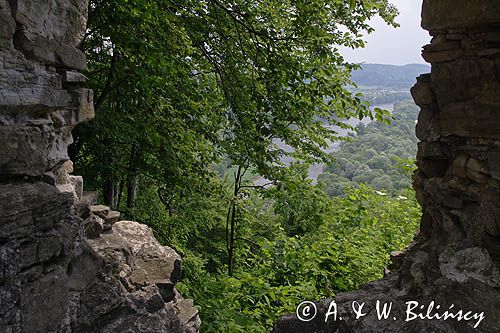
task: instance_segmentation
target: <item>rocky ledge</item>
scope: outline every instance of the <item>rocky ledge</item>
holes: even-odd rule
[[[198,313],[191,300],[184,300],[174,287],[181,274],[181,257],[170,247],[161,245],[156,239],[148,226],[132,221],[119,221],[120,213],[102,205],[95,205],[95,193],[77,193],[70,183],[62,187],[67,190],[72,190],[71,197],[82,198],[73,206],[82,219],[81,230],[85,237],[81,245],[81,251],[68,265],[70,296],[74,303],[69,306],[78,310],[73,315],[73,332],[173,332],[194,333],[199,331],[201,323]]]

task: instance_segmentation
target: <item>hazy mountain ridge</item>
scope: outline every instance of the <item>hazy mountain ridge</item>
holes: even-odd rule
[[[398,65],[376,64],[363,64],[362,69],[352,72],[352,79],[359,87],[364,86],[403,89],[409,89],[416,81],[416,77],[430,71],[430,66],[425,64],[411,64],[399,66]]]

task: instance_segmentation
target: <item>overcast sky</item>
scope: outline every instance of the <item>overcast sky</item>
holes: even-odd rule
[[[396,20],[400,24],[400,28],[394,28],[387,25],[378,17],[370,21],[371,25],[376,30],[371,34],[366,36],[367,46],[363,49],[342,49],[342,53],[348,61],[353,62],[392,64],[399,65],[413,63],[425,63],[421,56],[421,47],[430,42],[430,35],[420,27],[420,16],[422,0],[390,0],[398,9],[400,13]]]

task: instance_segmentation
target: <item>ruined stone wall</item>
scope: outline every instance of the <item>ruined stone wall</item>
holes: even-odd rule
[[[74,126],[93,117],[93,100],[91,91],[82,87],[86,79],[81,72],[86,66],[85,56],[78,48],[85,34],[87,14],[87,0],[0,0],[0,332],[197,332],[200,323],[197,312],[190,301],[184,300],[174,288],[180,272],[180,257],[170,248],[162,246],[156,241],[150,229],[135,222],[119,221],[119,214],[101,206],[93,206],[96,197],[82,191],[83,181],[81,177],[71,176],[72,166],[67,154],[67,146],[72,143],[71,131]]]
[[[415,101],[421,108],[416,133],[419,140],[417,160],[418,170],[414,177],[414,187],[423,210],[420,232],[412,246],[403,253],[393,255],[390,270],[384,279],[368,284],[358,291],[337,295],[338,312],[343,315],[343,320],[325,322],[325,315],[331,300],[316,303],[319,313],[311,322],[300,322],[295,315],[284,316],[276,325],[275,332],[473,332],[500,332],[500,2],[496,0],[423,0],[422,26],[432,34],[432,42],[424,47],[423,58],[432,65],[432,73],[420,76],[411,92]],[[420,311],[425,315],[431,300],[440,305],[440,310],[434,309],[431,314],[442,313],[454,305],[450,312],[455,313],[460,309],[474,313],[484,312],[485,319],[474,329],[477,320],[436,320],[420,319],[407,321],[407,303],[415,300],[426,307]],[[388,320],[379,320],[376,315],[376,300],[393,303],[393,310]],[[366,302],[365,309],[370,311],[365,317],[355,320],[351,305],[353,301]]]

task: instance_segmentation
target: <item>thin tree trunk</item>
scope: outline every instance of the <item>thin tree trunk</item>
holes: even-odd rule
[[[233,277],[234,263],[234,252],[235,230],[235,223],[237,203],[237,198],[239,193],[241,182],[241,166],[238,166],[237,174],[236,172],[235,179],[233,196],[231,205],[228,212],[226,224],[226,236],[228,252],[228,275]],[[227,229],[229,226],[229,232]],[[230,216],[230,221],[228,220]]]
[[[133,178],[132,179],[127,181],[127,208],[132,208],[134,203],[135,202],[137,193],[138,177],[139,176],[135,175],[131,177]]]
[[[124,183],[123,180],[119,183],[119,191],[117,203],[117,210],[119,210],[120,209],[121,201],[123,194]]]
[[[131,148],[131,153],[129,163],[129,168],[127,182],[127,208],[132,208],[137,196],[137,188],[139,179],[137,169],[137,160],[140,156],[140,153],[138,153],[135,145]]]
[[[113,183],[111,180],[107,179],[105,182],[103,190],[103,201],[105,205],[112,206],[113,198]]]
[[[115,183],[113,183],[113,198],[111,206],[112,209],[115,210],[117,209],[117,205],[119,194],[118,185],[115,181]]]

